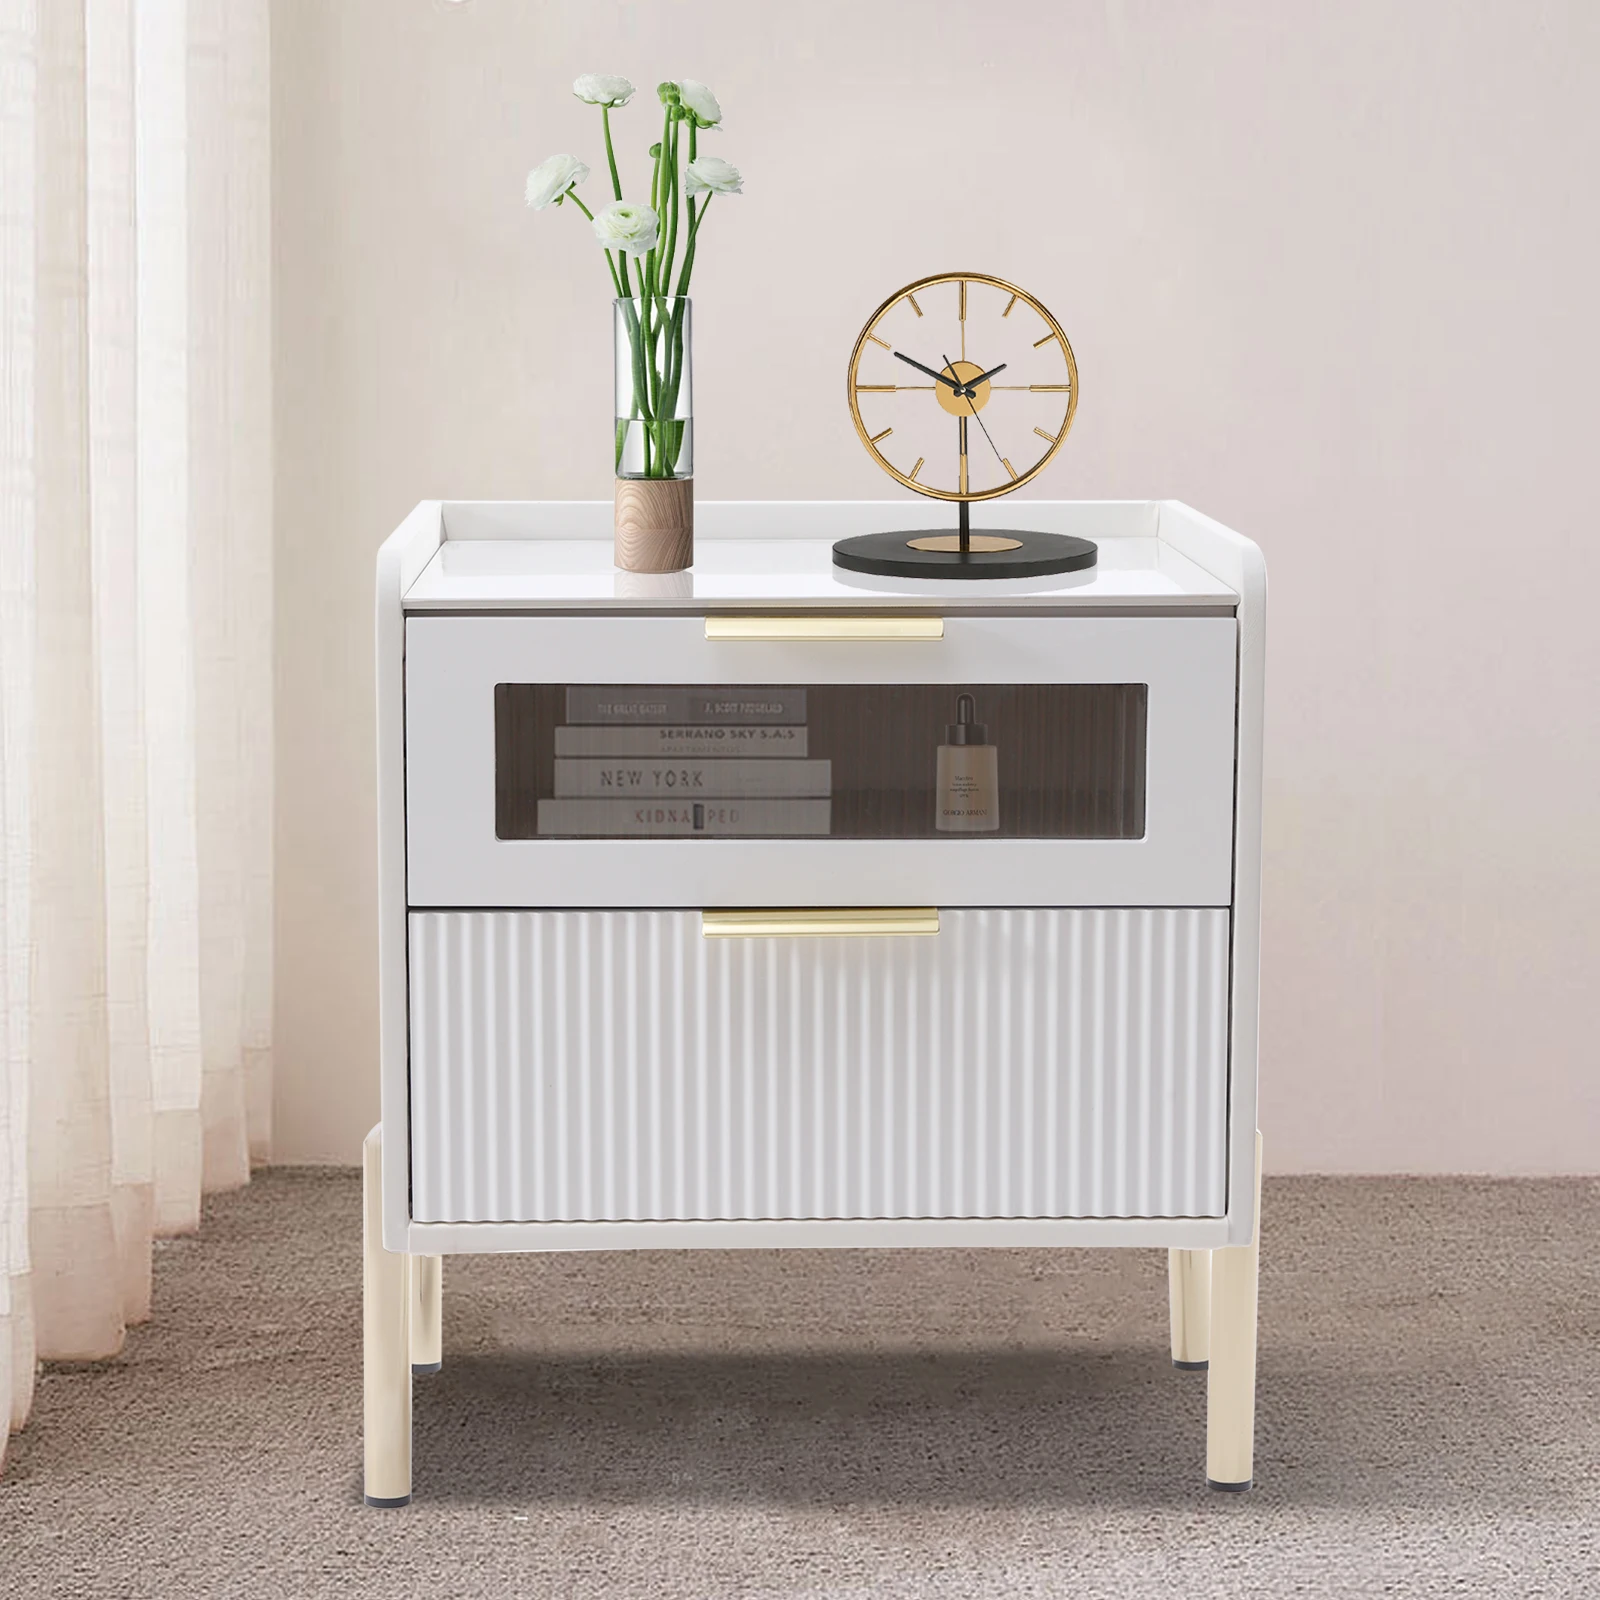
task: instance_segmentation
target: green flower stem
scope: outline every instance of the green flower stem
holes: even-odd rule
[[[614,151],[609,119],[610,106],[602,106],[603,129],[609,167],[613,185],[615,200],[619,202],[624,198]]]
[[[658,218],[657,242],[646,258],[649,264],[648,293],[657,295],[662,288],[659,273],[661,241],[660,223],[666,198],[667,168],[670,160],[672,123],[672,106],[663,105],[663,127],[652,178],[652,207]]]
[[[646,326],[645,347],[647,392],[645,410],[646,418],[651,422],[658,422],[662,412],[662,387],[660,367],[660,347],[665,307],[657,288],[653,287],[645,300]]]
[[[657,458],[657,476],[664,477],[670,476],[671,466],[667,453],[663,427],[666,411],[665,376],[668,353],[666,348],[667,314],[666,302],[658,293],[653,309],[653,337],[651,349],[652,411],[653,428]]]
[[[676,460],[676,444],[681,438],[681,424],[677,416],[678,400],[683,374],[685,337],[683,324],[684,304],[681,300],[673,304],[669,317],[665,335],[666,378],[663,385],[662,404],[659,415],[665,427],[671,430],[672,440],[670,459]]]
[[[663,413],[665,417],[676,423],[678,402],[684,368],[685,338],[681,301],[674,309],[668,337],[669,355],[669,375]]]
[[[656,241],[649,256],[651,264],[651,295],[659,294],[661,287],[661,264],[664,250],[666,229],[664,217],[669,181],[670,145],[670,122],[661,142],[661,154],[657,157],[656,190],[654,203],[657,219]]]
[[[624,318],[629,345],[632,376],[628,420],[618,419],[619,423],[616,444],[616,466],[620,466],[629,421],[639,419],[641,397],[644,391],[644,372],[642,352],[642,332],[632,298],[622,300]]]
[[[642,413],[648,424],[653,421],[659,410],[659,385],[656,354],[659,334],[656,296],[648,291],[641,297],[640,315],[643,332]]]
[[[686,204],[688,223],[683,264],[680,274],[678,286],[674,292],[680,299],[685,294],[693,253],[694,238],[698,225],[697,210],[693,197],[687,197]],[[692,164],[697,155],[697,143],[698,123],[691,117],[689,121],[689,140],[688,163]],[[674,248],[676,244],[676,216],[675,212]],[[703,211],[704,205],[703,201],[699,209]]]
[[[651,203],[658,219],[657,245],[641,259],[639,271],[642,323],[644,449],[645,453],[644,470],[647,477],[669,475],[666,462],[662,457],[657,426],[661,411],[661,389],[657,349],[662,308],[658,303],[662,288],[660,220],[668,191],[671,154],[672,107],[663,105],[663,133],[652,172]]]
[[[633,301],[630,297],[625,303],[625,318],[630,345],[632,379],[629,414],[631,419],[640,417],[642,404],[647,395],[644,356],[644,335]],[[622,441],[619,437],[618,452],[618,464],[620,465]],[[647,453],[648,460],[648,435],[646,435]]]
[[[680,197],[680,119],[673,119],[669,140],[663,143],[664,168],[665,246],[661,261],[659,291],[662,296],[662,358],[664,371],[658,384],[655,409],[664,476],[671,476],[676,466],[683,427],[676,417],[677,398],[681,382],[683,359],[683,300],[675,300],[669,310],[667,303],[679,235]],[[690,143],[691,160],[696,146],[696,127],[690,118]],[[694,205],[689,201],[689,219],[692,237]],[[688,239],[684,243],[687,261]]]
[[[634,374],[632,414],[637,417],[644,376],[641,354],[641,331],[634,307],[628,275],[626,252],[618,252],[618,259],[614,261],[612,252],[608,248],[604,252],[617,298],[624,304]],[[614,468],[619,467],[626,439],[627,423],[620,419],[616,434]],[[593,213],[576,193],[569,190],[568,194],[592,223],[594,219]],[[649,470],[648,431],[646,437],[646,466]]]
[[[697,235],[713,197],[709,190],[700,204],[697,215],[691,200],[691,221],[684,259],[678,283],[674,293],[680,298],[687,295],[695,255]]]
[[[676,293],[680,298],[685,294],[692,257],[694,237],[697,227],[696,207],[692,197],[687,200],[688,221],[689,225],[685,246],[684,262]],[[698,122],[691,117],[689,123],[689,139],[688,162],[691,166],[697,157]],[[703,212],[705,201],[700,208]]]
[[[608,247],[604,252],[613,283],[619,299],[626,295],[626,255],[622,253],[622,278],[619,280],[618,271],[611,251]],[[595,220],[592,212],[574,190],[568,189],[565,198],[571,198],[592,224]]]
[[[645,299],[645,337],[646,393],[644,410],[647,438],[653,437],[655,425],[660,413],[661,388],[657,354],[660,332],[660,307],[656,295],[652,293]],[[650,472],[647,446],[646,476],[658,475]]]
[[[671,351],[667,340],[669,324],[664,301],[661,303],[658,331],[661,335],[659,357],[661,371],[658,380],[655,424],[659,462],[659,477],[672,477],[674,462],[669,440],[672,403],[667,390],[666,374],[670,366]]]
[[[667,189],[665,201],[669,211],[662,219],[665,236],[665,247],[662,259],[662,270],[659,288],[662,294],[667,294],[671,281],[672,265],[676,253],[678,229],[680,180],[678,166],[679,144],[679,122],[673,121],[670,144],[667,150]]]
[[[691,197],[686,200],[687,225],[685,239],[685,250],[677,287],[673,292],[676,297],[682,297],[692,265],[694,239],[698,224],[696,201]]]
[[[683,324],[696,248],[697,235],[713,197],[708,191],[698,208],[690,201],[690,223],[679,281],[676,287],[671,326],[668,337],[671,356],[665,414],[675,416],[683,369],[685,342]]]

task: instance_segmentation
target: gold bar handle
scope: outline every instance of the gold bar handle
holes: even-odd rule
[[[702,935],[707,938],[832,937],[868,937],[936,935],[939,931],[938,908],[846,908],[747,910],[702,910]]]
[[[944,618],[920,615],[892,616],[760,616],[728,614],[705,617],[705,639],[712,641],[802,641],[827,640],[874,641],[929,641],[944,638]]]

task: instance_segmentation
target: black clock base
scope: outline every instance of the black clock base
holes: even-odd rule
[[[946,528],[863,535],[838,541],[832,549],[835,566],[876,575],[923,579],[971,580],[1037,577],[1088,569],[1097,563],[1097,545],[1075,536],[1007,529],[973,530],[968,551],[959,549],[959,536]]]

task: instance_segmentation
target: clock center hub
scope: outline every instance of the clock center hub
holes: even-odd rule
[[[964,390],[971,380],[980,377],[986,369],[967,361],[957,361],[943,369],[947,375],[964,386],[960,393],[943,383],[935,383],[936,397],[940,406],[954,416],[970,416],[984,408],[990,395],[990,385],[987,381],[974,385],[970,399]]]

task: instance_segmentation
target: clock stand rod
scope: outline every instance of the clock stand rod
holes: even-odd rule
[[[970,553],[970,509],[969,502],[963,500],[959,502],[959,547],[962,554]]]

